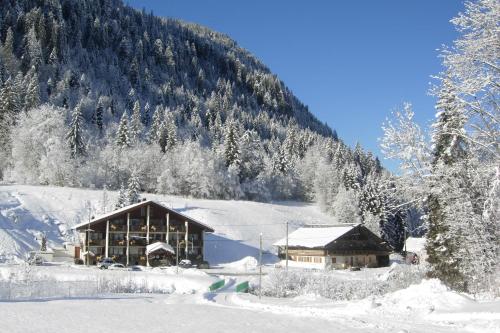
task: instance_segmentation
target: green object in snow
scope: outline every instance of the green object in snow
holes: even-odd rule
[[[225,282],[225,280],[220,280],[212,284],[209,288],[210,291],[214,291],[218,289],[219,289],[224,286]]]
[[[236,286],[236,292],[241,292],[245,293],[248,292],[249,288],[249,282],[247,281],[245,281],[237,285]]]

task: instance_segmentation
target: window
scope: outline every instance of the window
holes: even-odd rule
[[[109,254],[112,255],[125,255],[126,253],[126,252],[125,248],[120,248],[110,247],[109,250]]]
[[[336,263],[336,257],[332,257],[332,263]]]
[[[314,263],[321,263],[322,262],[322,258],[320,257],[314,257],[313,260],[314,258]]]

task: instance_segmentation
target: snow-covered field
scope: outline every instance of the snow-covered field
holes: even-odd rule
[[[256,277],[242,276],[225,277],[226,286],[217,292],[208,292],[208,286],[218,278],[193,269],[181,270],[178,275],[174,270],[167,271],[149,270],[137,272],[123,271],[101,271],[95,268],[68,266],[32,267],[31,278],[35,280],[43,277],[58,283],[88,279],[124,281],[134,288],[146,284],[157,287],[155,293],[112,293],[84,296],[38,298],[30,300],[6,301],[0,302],[1,324],[0,331],[13,333],[46,332],[173,332],[278,332],[322,332],[326,330],[340,332],[497,332],[500,328],[500,301],[476,301],[468,296],[450,291],[437,280],[425,280],[420,283],[395,292],[354,301],[335,301],[311,294],[307,294],[289,298],[259,297],[255,295],[236,293],[234,288],[237,283]],[[340,279],[369,279],[382,276],[391,268],[385,268],[363,272],[338,271]],[[0,280],[17,279],[12,273],[24,267],[12,265],[1,265],[0,270]]]
[[[258,257],[259,233],[263,233],[264,250],[273,250],[272,243],[285,236],[285,223],[290,222],[290,231],[305,223],[334,223],[331,217],[323,214],[316,205],[293,202],[282,202],[273,204],[242,201],[205,200],[150,194],[143,194],[145,198],[156,200],[205,223],[214,228],[216,233],[207,235],[205,246],[206,257],[212,265],[231,262],[250,256]],[[29,249],[38,249],[39,243],[35,239],[36,234],[42,231],[47,233],[49,246],[60,245],[66,238],[71,236],[71,227],[76,224],[88,220],[89,214],[87,206],[88,201],[92,208],[92,216],[102,214],[104,206],[109,212],[116,202],[117,192],[107,192],[107,200],[104,200],[103,191],[99,190],[55,187],[16,185],[0,185],[0,260],[24,256]],[[265,256],[265,260],[272,261],[272,256]]]

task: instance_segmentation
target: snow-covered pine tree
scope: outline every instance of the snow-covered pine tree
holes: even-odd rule
[[[115,143],[118,147],[122,148],[126,147],[130,147],[130,141],[128,123],[128,117],[126,112],[124,112],[121,118],[116,135]]]
[[[6,34],[5,41],[2,48],[2,57],[9,74],[13,76],[18,67],[17,60],[14,54],[14,37],[13,32],[11,27],[8,27]]]
[[[119,194],[117,200],[117,204],[116,202],[115,208],[118,209],[122,208],[128,205],[128,197],[127,192],[123,184],[123,182],[120,187]]]
[[[94,113],[92,118],[92,122],[95,123],[99,131],[102,132],[103,128],[103,115],[104,111],[103,100],[102,96],[100,97],[99,97],[97,105]]]
[[[224,155],[226,167],[233,165],[238,168],[240,164],[240,154],[238,142],[239,138],[237,127],[232,119],[226,123],[226,129],[224,139]]]
[[[274,152],[272,156],[272,169],[273,173],[280,174],[286,174],[286,173],[289,169],[289,160],[287,159],[287,155],[285,150],[283,146],[281,145],[280,145],[277,151]]]
[[[128,204],[132,204],[136,203],[140,201],[140,181],[137,172],[134,171],[129,179],[127,189],[127,196]]]
[[[38,106],[40,103],[40,92],[39,85],[38,74],[34,66],[28,72],[25,77],[26,94],[24,100],[24,110],[27,111]]]
[[[263,168],[263,158],[264,154],[258,134],[253,130],[246,130],[240,139],[238,145],[240,153],[239,155],[240,163],[240,179],[243,181],[250,179],[255,179]]]
[[[43,251],[47,251],[47,236],[45,232],[42,232],[41,234],[41,238],[40,251],[45,252]]]
[[[40,43],[36,35],[35,28],[33,25],[29,30],[28,34],[26,36],[27,41],[26,42],[29,57],[30,63],[29,62],[30,67],[33,67],[38,68],[42,63],[42,51]]]
[[[68,145],[70,149],[70,154],[71,158],[78,158],[83,156],[86,152],[85,144],[84,141],[83,136],[82,119],[81,106],[79,103],[73,110],[72,114],[72,118],[69,130],[66,137],[67,139]]]
[[[19,106],[18,102],[19,98],[16,94],[13,83],[11,78],[9,77],[4,83],[2,88],[0,90],[0,121],[4,121],[10,125],[15,123],[15,117],[19,112]]]
[[[170,112],[165,112],[165,116],[163,121],[161,124],[159,131],[159,138],[158,138],[161,150],[164,152],[171,150],[175,146],[177,142],[177,128],[175,124],[174,118]]]
[[[154,144],[159,143],[160,131],[162,125],[162,121],[163,115],[162,108],[159,104],[155,109],[153,116],[151,125],[149,129],[147,140],[148,144]]]
[[[432,125],[433,129],[434,156],[432,172],[434,176],[430,186],[430,194],[427,200],[429,212],[428,217],[428,230],[426,248],[430,265],[429,276],[438,278],[448,285],[461,290],[465,290],[465,274],[460,268],[461,255],[458,254],[466,247],[465,243],[460,245],[460,240],[466,240],[464,233],[471,232],[464,226],[470,218],[474,218],[475,214],[467,210],[471,203],[461,194],[465,189],[466,180],[461,178],[465,177],[465,173],[462,169],[467,156],[467,146],[463,139],[462,135],[465,131],[466,118],[463,113],[464,109],[458,104],[453,83],[446,75],[442,81],[442,86],[438,93],[436,122]],[[448,183],[453,183],[459,186],[450,188]],[[465,217],[470,212],[471,216]]]
[[[432,125],[434,130],[433,134],[434,152],[434,164],[438,163],[442,163],[446,165],[452,165],[454,162],[465,158],[467,147],[463,135],[466,133],[464,128],[467,121],[467,118],[463,111],[464,109],[463,104],[457,99],[456,90],[448,74],[441,81],[441,88],[437,94],[438,99],[436,105],[437,112],[436,115],[436,120]]]
[[[25,101],[28,89],[28,88],[25,87],[25,84],[23,75],[20,71],[15,77],[13,83],[13,89],[16,95],[17,95],[17,99],[16,103],[18,106],[18,111],[20,112],[24,110],[26,110],[25,105]],[[39,99],[34,102],[39,103]],[[31,102],[30,104],[35,104]],[[36,100],[36,95],[35,98]]]
[[[137,101],[134,103],[132,116],[130,122],[129,131],[130,137],[130,141],[132,144],[136,144],[139,140],[143,131],[144,127],[141,120],[141,110],[139,101]]]
[[[151,121],[151,107],[148,101],[145,105],[144,107],[144,111],[142,117],[142,124],[146,127],[148,127]]]
[[[177,137],[177,127],[175,121],[175,120],[171,115],[167,117],[167,124],[168,138],[166,146],[167,151],[173,148],[177,143],[178,138]]]

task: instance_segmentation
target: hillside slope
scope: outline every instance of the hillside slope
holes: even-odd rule
[[[258,256],[259,232],[263,232],[264,249],[273,251],[271,244],[285,235],[285,223],[290,222],[290,231],[305,223],[334,223],[333,219],[320,212],[318,206],[294,202],[284,202],[272,204],[243,201],[205,200],[171,196],[147,194],[146,198],[156,200],[203,222],[214,228],[215,233],[207,236],[205,248],[207,258],[213,264],[235,261],[249,255]],[[55,187],[15,185],[0,186],[0,260],[22,258],[28,250],[40,248],[35,236],[41,232],[46,232],[50,246],[60,245],[64,240],[73,238],[71,226],[88,219],[88,201],[92,208],[92,215],[97,215],[103,211],[103,191]],[[117,192],[106,192],[107,210],[111,210],[116,200]]]

